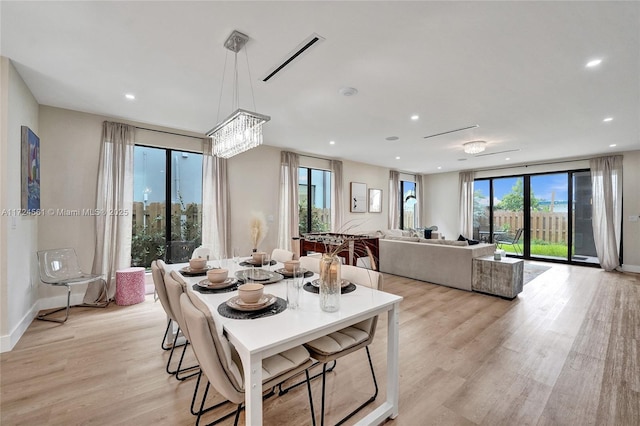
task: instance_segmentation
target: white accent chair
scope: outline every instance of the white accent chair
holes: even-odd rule
[[[282,249],[277,248],[272,251],[271,258],[273,260],[283,263],[286,261],[288,261],[293,259],[294,253],[290,251]]]

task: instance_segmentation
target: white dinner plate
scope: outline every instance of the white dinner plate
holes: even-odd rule
[[[269,294],[264,294],[258,302],[253,304],[248,304],[242,301],[239,296],[235,296],[225,302],[230,308],[241,311],[254,311],[258,310],[263,309],[272,305],[277,301],[277,297],[273,295]]]

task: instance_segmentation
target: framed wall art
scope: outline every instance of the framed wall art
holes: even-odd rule
[[[365,213],[367,210],[367,187],[365,183],[351,182],[350,197],[350,211],[358,213]]]
[[[40,209],[40,139],[31,129],[26,126],[21,126],[22,151],[21,184],[21,207],[23,211],[32,212]]]
[[[369,189],[369,207],[368,211],[371,213],[382,213],[382,189]]]

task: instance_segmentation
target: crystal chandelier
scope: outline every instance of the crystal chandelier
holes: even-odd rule
[[[223,158],[228,158],[258,146],[263,143],[262,125],[271,119],[268,116],[238,108],[239,98],[238,83],[237,60],[237,54],[247,42],[249,38],[247,35],[234,30],[224,43],[224,47],[235,53],[234,74],[234,100],[232,108],[236,110],[206,134],[212,138],[214,155]]]
[[[463,148],[465,153],[470,154],[476,154],[480,153],[484,151],[486,147],[486,141],[477,140],[475,141],[471,141],[463,144]]]

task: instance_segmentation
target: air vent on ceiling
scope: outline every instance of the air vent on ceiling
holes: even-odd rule
[[[424,137],[425,139],[452,133],[456,132],[470,129],[479,127],[480,126],[476,124],[476,125],[469,126],[457,129],[447,131],[434,134],[430,135]]]
[[[481,154],[474,155],[474,157],[478,157],[494,155],[520,151],[520,149],[509,149],[511,150],[506,150],[494,152],[490,152]]]
[[[266,76],[262,80],[263,82],[267,82],[284,68],[297,58],[304,53],[312,46],[320,42],[325,40],[324,38],[315,33],[314,33],[306,39],[296,47],[293,51],[288,54],[284,60],[267,72]]]

